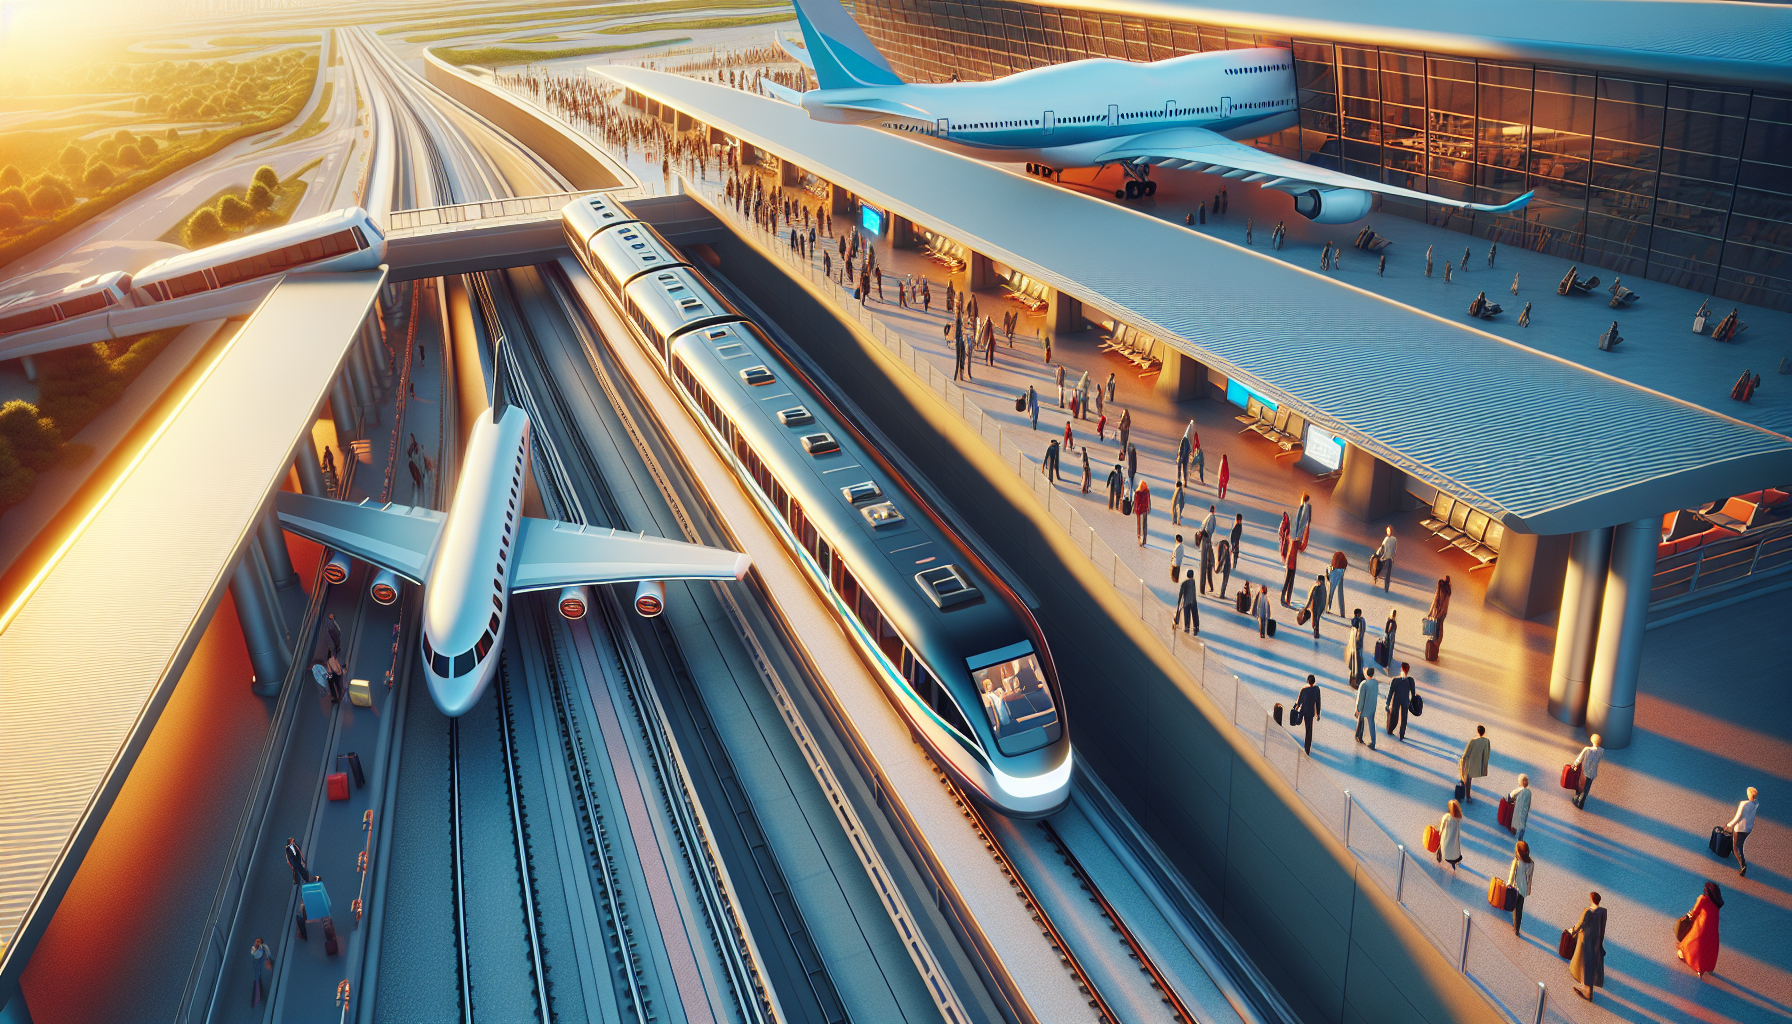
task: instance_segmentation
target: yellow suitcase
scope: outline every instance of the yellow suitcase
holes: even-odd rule
[[[372,707],[370,683],[365,679],[351,679],[349,685],[349,697],[352,705],[362,707]]]

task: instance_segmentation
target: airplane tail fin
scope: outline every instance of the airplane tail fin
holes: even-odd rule
[[[903,84],[887,61],[837,0],[795,0],[796,15],[821,89],[849,88],[871,86],[893,86]]]
[[[799,44],[781,34],[778,37],[778,42],[783,50],[804,67],[814,70],[814,63],[806,46]]]

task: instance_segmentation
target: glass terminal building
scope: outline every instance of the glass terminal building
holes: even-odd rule
[[[1440,196],[1498,205],[1532,189],[1537,195],[1522,215],[1497,217],[1383,198],[1381,207],[1495,240],[1733,300],[1792,310],[1792,83],[1764,89],[1733,74],[1705,79],[1626,72],[1606,48],[1599,68],[1511,59],[1513,47],[1488,40],[1487,56],[1473,52],[1473,36],[1453,35],[1458,52],[1442,53],[1404,46],[1372,45],[1375,28],[1355,25],[1351,42],[1264,32],[1275,17],[1240,11],[1232,25],[1213,7],[1200,7],[1200,21],[1141,16],[1121,9],[1044,6],[1007,0],[857,0],[855,16],[902,77],[911,81],[983,80],[1050,64],[1098,57],[1147,62],[1207,50],[1269,46],[1292,49],[1300,88],[1300,126],[1254,142],[1278,154]],[[1511,10],[1494,4],[1485,17],[1498,21],[1555,16],[1550,5]],[[1653,4],[1616,5],[1603,18],[1651,19]],[[1675,71],[1675,55],[1655,54],[1635,67]],[[1156,3],[1149,10],[1172,13],[1177,5]],[[1687,59],[1688,71],[1710,66]],[[1605,35],[1595,20],[1588,33]]]

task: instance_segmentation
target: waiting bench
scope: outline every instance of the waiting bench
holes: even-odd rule
[[[1049,287],[1024,275],[1017,272],[1009,279],[1006,288],[1008,298],[1021,305],[1034,314],[1044,313],[1049,306]]]
[[[1156,339],[1123,323],[1115,322],[1104,322],[1102,326],[1109,332],[1100,344],[1100,349],[1121,355],[1140,369],[1140,376],[1147,376],[1161,370],[1161,360],[1152,355],[1157,344]]]
[[[1479,564],[1476,569],[1492,566],[1497,560],[1505,530],[1504,525],[1486,513],[1461,500],[1439,491],[1434,499],[1430,516],[1420,521],[1420,526],[1445,543],[1439,550],[1448,550],[1453,547],[1476,559]]]

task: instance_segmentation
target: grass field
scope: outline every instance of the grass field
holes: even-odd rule
[[[325,82],[317,104],[305,122],[295,131],[268,147],[269,151],[290,143],[314,136],[327,128],[329,124],[325,119],[331,104],[334,82]]]
[[[572,58],[689,42],[691,37],[678,37],[631,44],[546,50],[533,50],[502,46],[495,46],[465,49],[440,48],[430,51],[443,61],[456,65],[476,64],[488,66],[504,66]]]

